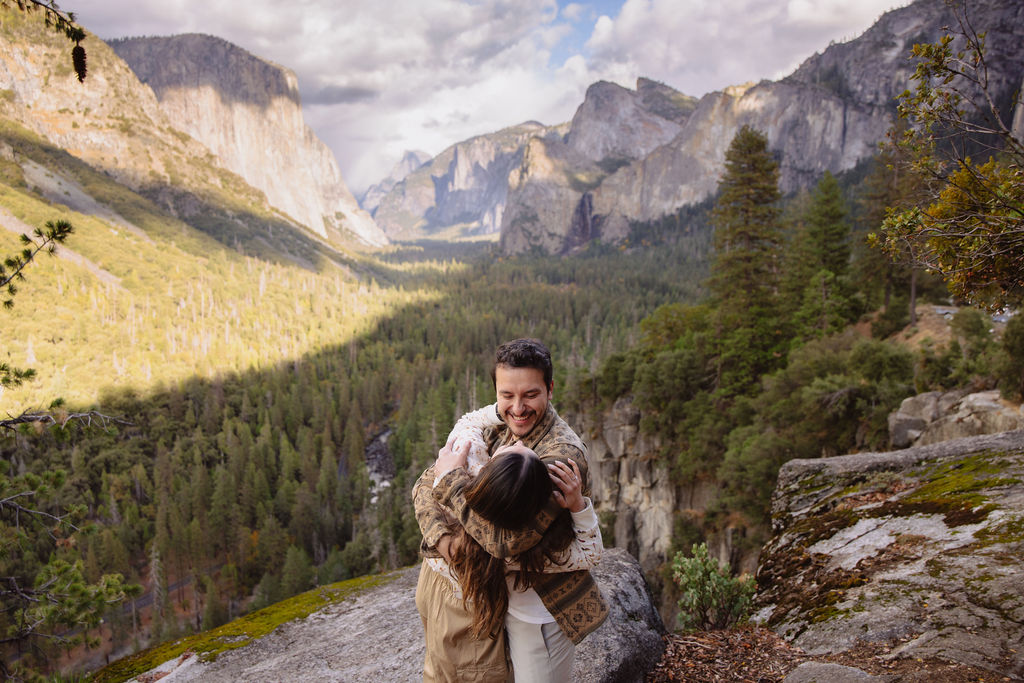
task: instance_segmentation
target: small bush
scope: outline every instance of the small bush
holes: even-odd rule
[[[683,552],[677,552],[672,561],[672,576],[681,593],[678,603],[680,611],[678,617],[680,628],[687,630],[704,630],[728,628],[746,619],[749,614],[756,585],[752,577],[732,577],[728,569],[709,556],[706,543],[692,546],[692,557],[686,557]]]
[[[876,339],[884,339],[901,330],[910,323],[909,308],[908,300],[894,297],[887,308],[881,312],[871,326],[872,337]]]

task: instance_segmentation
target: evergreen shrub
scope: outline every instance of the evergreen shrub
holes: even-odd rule
[[[715,559],[710,557],[705,543],[692,546],[691,557],[687,557],[683,552],[676,553],[672,562],[673,579],[680,590],[678,623],[683,630],[700,630],[725,629],[745,620],[749,615],[755,590],[755,583],[752,577],[732,577],[728,568],[723,566]]]
[[[888,306],[878,316],[871,326],[872,337],[876,339],[884,339],[901,330],[910,322],[908,303],[906,299],[894,297]]]

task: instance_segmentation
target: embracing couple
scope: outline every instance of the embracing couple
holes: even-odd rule
[[[517,339],[497,348],[492,374],[498,402],[460,418],[434,464],[425,471],[413,488],[414,507],[423,538],[421,549],[424,557],[415,597],[427,639],[423,681],[518,681],[522,683],[565,683],[571,679],[575,645],[604,621],[609,609],[589,571],[604,549],[589,492],[586,446],[550,405],[553,390],[551,352],[537,339]]]

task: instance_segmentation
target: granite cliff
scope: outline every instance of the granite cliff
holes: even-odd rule
[[[17,9],[0,9],[0,33],[7,48],[0,52],[0,151],[18,167],[32,169],[30,160],[47,168],[47,173],[32,174],[34,189],[80,213],[106,216],[112,200],[102,182],[89,180],[97,172],[225,245],[274,260],[282,259],[313,268],[326,257],[337,264],[346,259],[339,253],[373,238],[373,222],[365,240],[356,238],[354,232],[327,231],[321,218],[318,229],[305,227],[268,201],[267,193],[249,183],[224,159],[182,127],[187,116],[164,109],[153,92],[106,43],[88,35],[89,77],[79,84],[66,57],[66,40]],[[337,170],[322,143],[314,142],[306,160],[314,169],[321,162]],[[261,77],[279,75],[275,88],[294,89],[283,71],[270,65]],[[269,148],[290,146],[295,140],[279,136],[274,143],[264,140]],[[298,104],[288,100],[289,115],[298,115]],[[355,219],[342,226],[339,217],[335,228],[357,227]],[[128,225],[130,220],[120,217],[117,222]],[[336,192],[348,194],[341,184]]]
[[[453,237],[495,233],[501,226],[508,193],[508,177],[510,172],[521,164],[525,146],[530,140],[560,135],[559,129],[550,129],[535,122],[528,122],[487,135],[479,136],[453,145],[394,184],[391,190],[381,198],[374,210],[374,218],[389,237],[413,238],[449,234]],[[373,207],[372,199],[363,206]]]
[[[372,215],[380,204],[381,200],[400,182],[432,159],[428,153],[421,151],[407,151],[391,170],[387,177],[369,187],[359,199],[360,205]]]
[[[780,162],[780,187],[785,193],[812,185],[826,170],[836,173],[850,170],[872,154],[895,119],[895,97],[908,87],[914,64],[907,58],[914,43],[938,41],[953,20],[941,0],[920,0],[907,7],[886,13],[863,35],[847,43],[835,44],[808,59],[791,75],[779,81],[736,86],[702,96],[693,112],[678,120],[680,132],[624,166],[613,144],[594,141],[628,139],[636,135],[634,119],[598,118],[597,113],[610,108],[593,88],[575,115],[568,141],[587,139],[593,150],[588,156],[614,172],[592,182],[593,187],[573,188],[551,176],[542,177],[525,165],[538,156],[526,157],[517,178],[530,178],[535,182],[561,185],[557,190],[513,186],[501,231],[504,250],[519,253],[538,241],[550,252],[570,252],[589,237],[617,243],[628,237],[631,223],[651,221],[706,198],[715,191],[724,163],[725,151],[738,129],[746,124],[763,132]],[[971,18],[978,30],[988,30],[986,45],[993,91],[1008,111],[1014,90],[1019,88],[1024,50],[1024,7],[1015,2],[991,0],[972,4]],[[557,196],[571,207],[553,206],[550,201]]]
[[[241,176],[250,185],[264,192],[271,205],[320,236],[342,238],[347,234],[366,244],[378,246],[388,241],[367,212],[361,209],[345,184],[332,152],[303,121],[295,73],[255,56],[234,45],[214,36],[194,34],[188,35],[113,40],[109,44],[143,82],[151,88],[168,117],[217,156],[226,167]]]
[[[700,479],[681,485],[672,478],[666,459],[659,457],[660,445],[658,437],[640,431],[641,413],[627,396],[602,410],[588,410],[581,414],[565,414],[565,418],[582,435],[589,448],[594,505],[602,519],[606,545],[623,548],[636,558],[648,579],[657,585],[661,570],[670,557],[674,528],[681,518],[699,525],[707,510],[711,509],[719,494],[718,482],[713,479]],[[753,573],[757,566],[760,544],[746,541],[767,538],[768,529],[748,527],[740,523],[727,523],[722,529],[707,532],[707,542],[710,553],[739,572]],[[674,619],[675,609],[674,600],[664,592],[659,608],[666,623]]]

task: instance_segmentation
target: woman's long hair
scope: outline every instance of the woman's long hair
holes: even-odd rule
[[[553,486],[546,466],[533,452],[524,448],[507,451],[489,461],[464,492],[468,506],[478,514],[496,526],[507,530],[520,530],[535,518],[551,498]],[[461,583],[464,603],[473,615],[472,631],[477,638],[496,638],[500,632],[508,606],[507,565],[505,560],[491,556],[460,526],[457,531],[450,565]],[[571,515],[563,509],[538,544],[515,558],[520,568],[516,573],[515,588],[522,591],[533,585],[536,576],[542,573],[546,558],[557,562],[557,554],[569,547],[574,535]]]

